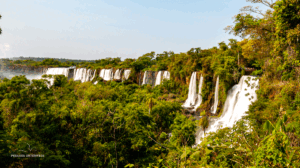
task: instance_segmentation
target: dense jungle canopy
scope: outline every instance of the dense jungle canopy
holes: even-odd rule
[[[300,84],[300,48],[299,44],[300,30],[300,2],[296,0],[246,0],[252,3],[259,3],[268,6],[268,11],[262,11],[252,6],[245,6],[234,18],[234,25],[226,28],[229,33],[242,37],[241,42],[230,38],[228,43],[220,42],[217,47],[208,49],[192,48],[185,53],[175,53],[171,51],[158,54],[151,52],[134,59],[109,58],[86,62],[61,61],[52,59],[46,59],[42,61],[26,60],[2,60],[4,66],[63,67],[74,66],[94,69],[111,68],[131,68],[132,72],[128,81],[123,82],[109,81],[105,82],[97,76],[94,80],[99,82],[95,85],[91,82],[80,83],[79,81],[69,80],[62,75],[56,76],[54,85],[49,88],[42,79],[30,81],[24,76],[16,76],[11,79],[2,79],[0,85],[0,167],[300,167]],[[196,129],[207,127],[208,119],[221,116],[228,90],[246,73],[247,68],[255,69],[251,75],[259,76],[260,87],[257,92],[258,100],[251,105],[245,117],[232,128],[224,128],[214,133],[209,133],[199,146],[194,147]],[[190,75],[196,71],[202,74],[205,81],[202,90],[203,103],[197,110],[202,119],[197,121],[192,114],[187,114],[181,106],[187,96]],[[138,85],[138,74],[147,70],[168,70],[171,74],[171,79],[158,86]],[[220,76],[219,101],[217,114],[210,113],[214,92],[214,85],[217,76]],[[43,154],[44,158],[13,158],[10,154]]]

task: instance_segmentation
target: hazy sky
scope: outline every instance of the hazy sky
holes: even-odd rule
[[[99,59],[109,57],[136,58],[146,53],[153,51],[160,54],[164,51],[185,52],[191,48],[200,47],[203,49],[217,46],[219,42],[224,41],[227,43],[229,38],[237,38],[225,32],[224,29],[227,25],[232,25],[233,21],[232,17],[238,13],[240,8],[247,5],[257,5],[246,2],[246,0],[131,0],[0,0],[0,13],[3,17],[0,21],[0,26],[3,32],[0,36],[0,58],[21,56],[65,58],[76,59]]]

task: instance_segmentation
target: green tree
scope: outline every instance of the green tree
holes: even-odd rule
[[[205,134],[206,127],[207,129],[209,125],[209,121],[207,116],[203,116],[199,121],[199,125],[201,126],[204,131]]]

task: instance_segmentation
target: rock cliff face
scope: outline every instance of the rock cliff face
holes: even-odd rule
[[[155,82],[155,72],[151,71],[145,71],[144,73],[142,85],[146,84],[150,84],[150,85],[154,86]]]

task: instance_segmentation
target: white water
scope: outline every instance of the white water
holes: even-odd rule
[[[119,80],[121,80],[121,73],[120,69],[117,69],[114,75],[114,79]]]
[[[197,97],[196,88],[197,87],[196,84],[196,76],[197,78],[196,74],[198,73],[194,72],[193,71],[190,81],[189,88],[188,97],[184,104],[181,106],[184,107],[189,108],[195,105]]]
[[[69,72],[69,68],[48,68],[45,74],[48,75],[66,75],[64,76],[68,78]],[[49,84],[48,87],[52,86],[54,83],[54,79],[52,76],[52,78],[48,78],[46,79],[50,82],[50,86]],[[40,77],[36,79],[40,79],[43,77]]]
[[[99,77],[104,78],[105,69],[101,69],[99,76]]]
[[[129,69],[124,71],[124,76],[125,80],[128,80],[129,76],[131,72],[131,70]]]
[[[112,69],[105,69],[104,75],[103,79],[106,81],[112,80],[113,78],[113,73]]]
[[[86,73],[86,76],[84,82],[92,81],[94,79],[95,75],[95,72],[93,76],[93,70],[89,69],[88,69]]]
[[[86,68],[80,68],[76,70],[74,76],[74,81],[81,81],[82,83],[85,82],[90,81],[94,78],[96,70],[94,73],[94,75],[92,75],[92,70],[90,69],[87,70]]]
[[[91,81],[95,78],[96,72],[96,71],[95,69],[92,77],[90,80]]]
[[[156,77],[155,86],[160,85],[161,84],[162,76],[162,71],[159,71]]]
[[[213,115],[214,114],[215,114],[217,110],[218,102],[219,87],[219,75],[217,78],[215,90],[214,99],[214,105],[213,105],[211,110]]]
[[[46,75],[65,75],[67,78],[69,73],[69,68],[48,68],[46,72]]]
[[[86,77],[87,73],[87,72],[86,68],[78,68],[80,69],[76,69],[74,76],[74,81],[78,81],[85,82]]]
[[[168,71],[164,71],[163,75],[163,79],[171,80],[170,79],[170,72]]]
[[[201,105],[202,101],[202,96],[201,96],[203,81],[203,76],[201,75],[199,83],[199,88],[198,86],[199,91],[198,89],[197,101],[195,106],[193,110],[193,111],[197,111],[195,110]]]
[[[205,133],[216,132],[219,128],[221,125],[223,128],[228,127],[233,127],[234,124],[244,116],[246,115],[246,111],[250,110],[249,109],[249,105],[253,102],[257,100],[257,96],[255,91],[257,90],[259,85],[259,81],[256,77],[250,76],[242,76],[238,84],[232,87],[228,92],[223,111],[221,117],[214,120],[210,121],[209,126],[205,131]],[[196,143],[197,145],[201,143],[201,138],[205,137],[203,129],[202,129],[196,137]],[[248,85],[247,83],[248,80]]]
[[[146,70],[144,73],[142,85],[146,84],[146,80],[147,72]]]
[[[84,81],[85,82],[92,81],[93,78],[92,71],[93,70],[89,69],[87,71],[86,77]]]

